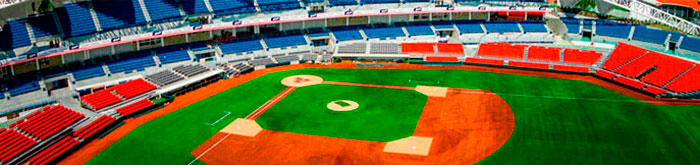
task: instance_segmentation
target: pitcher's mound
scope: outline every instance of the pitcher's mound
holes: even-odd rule
[[[388,142],[384,148],[384,152],[404,154],[427,156],[428,155],[433,138],[431,137],[424,137],[413,136],[405,138],[394,141]]]
[[[335,111],[349,111],[357,109],[359,106],[360,105],[356,102],[348,100],[337,100],[339,101],[334,101],[327,104],[327,108],[332,110]]]
[[[255,137],[257,134],[263,130],[261,126],[259,125],[253,120],[239,118],[235,120],[230,124],[221,130],[220,132],[238,135],[251,137]]]
[[[323,79],[320,77],[312,75],[296,75],[294,76],[290,76],[285,78],[281,81],[283,85],[291,87],[301,87],[319,84],[323,82]]]
[[[446,97],[448,90],[448,88],[444,87],[425,86],[420,86],[420,85],[416,87],[416,91],[417,91],[426,95],[430,97]]]

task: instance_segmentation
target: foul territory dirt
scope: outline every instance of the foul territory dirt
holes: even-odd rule
[[[463,90],[471,92],[449,92],[446,98],[429,97],[413,136],[433,137],[433,142],[428,156],[415,156],[382,152],[386,143],[378,142],[335,138],[264,130],[255,137],[248,137],[218,133],[191,153],[198,156],[208,150],[210,150],[199,159],[208,164],[378,164],[431,164],[438,163],[461,164],[473,164],[493,153],[508,140],[515,126],[513,113],[507,103],[497,95],[485,94],[489,91]]]

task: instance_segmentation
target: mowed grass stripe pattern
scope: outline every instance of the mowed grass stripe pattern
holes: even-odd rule
[[[495,153],[481,162],[487,164],[530,164],[534,163],[563,164],[691,164],[700,161],[700,108],[689,106],[661,106],[651,105],[586,82],[569,80],[484,72],[449,70],[382,70],[360,69],[303,69],[269,74],[145,124],[135,130],[94,158],[87,164],[186,164],[195,157],[189,153],[236,117],[243,117],[285,88],[278,83],[282,78],[293,75],[305,74],[318,75],[329,81],[405,86],[428,85],[473,89],[489,90],[498,94],[510,105],[515,115],[515,130],[507,143]],[[204,123],[218,119],[223,114],[222,109],[234,112],[235,117],[228,118],[220,124],[213,127],[204,127]],[[630,101],[618,102],[552,98],[555,97],[608,99]]]

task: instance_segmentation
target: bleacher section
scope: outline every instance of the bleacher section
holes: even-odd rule
[[[429,24],[419,24],[415,25],[409,25],[405,27],[410,36],[414,36],[431,35],[435,35]]]
[[[116,95],[112,93],[110,89],[105,89],[100,91],[99,91],[80,97],[83,103],[84,103],[92,108],[92,109],[97,110],[101,109],[119,102],[123,100],[122,99]]]
[[[8,93],[10,93],[10,96],[15,96],[30,92],[35,91],[40,89],[38,82],[34,81],[31,79],[25,79],[23,80],[13,80],[8,82],[8,89],[9,87]]]
[[[401,52],[405,54],[435,54],[435,47],[433,43],[402,43],[401,46]]]
[[[78,112],[72,110],[60,105],[49,108],[45,108],[45,111],[38,110],[30,117],[28,117],[15,123],[17,129],[26,134],[41,140],[45,139],[74,124],[78,121],[84,117],[84,115]]]
[[[602,68],[608,70],[614,70],[618,68],[620,66],[648,52],[648,51],[643,49],[639,49],[631,45],[623,43],[619,43],[617,47],[613,51],[610,56],[603,65]]]
[[[387,27],[377,27],[371,28],[367,27],[363,28],[365,35],[369,38],[375,38],[384,39],[388,38],[405,37],[406,35],[403,30],[400,26],[391,26]]]
[[[115,119],[117,118],[107,115],[102,115],[102,116],[85,126],[75,131],[72,135],[77,138],[81,139],[85,139],[89,137],[96,132],[107,126],[117,120]]]
[[[100,27],[105,30],[113,29],[121,27],[132,26],[135,24],[142,24],[146,22],[146,19],[141,8],[138,0],[125,0],[121,1],[105,0],[95,0],[92,4],[100,24]]]
[[[58,30],[56,26],[55,20],[52,15],[41,15],[43,16],[36,17],[32,17],[28,18],[28,22],[30,27],[31,27],[33,34],[35,38],[39,38],[47,36],[55,35],[59,34]]]
[[[79,141],[70,136],[66,136],[66,137],[60,140],[56,143],[50,146],[33,157],[28,160],[28,163],[33,164],[47,164],[54,159],[64,152],[65,152],[75,146],[79,143]]]
[[[285,63],[293,61],[298,61],[299,59],[299,57],[295,55],[291,55],[289,56],[285,56],[275,57],[274,59],[279,63]]]
[[[375,54],[399,54],[401,48],[400,48],[398,44],[394,43],[371,43],[370,46],[370,53]]]
[[[626,39],[628,38],[631,30],[631,26],[626,24],[597,24],[596,27],[595,34],[597,35],[611,37]]]
[[[262,11],[273,11],[282,10],[297,9],[302,8],[297,0],[260,0],[262,1],[257,1],[258,5]]]
[[[545,33],[547,32],[547,28],[546,28],[544,23],[536,22],[521,22],[520,24],[522,28],[525,32],[532,33]]]
[[[683,49],[695,52],[700,52],[700,39],[698,38],[686,36],[684,36],[682,41],[679,47],[682,49]]]
[[[245,0],[208,0],[212,8],[217,15],[239,14],[244,13],[251,13],[255,12],[255,8],[253,4],[253,1]]]
[[[265,66],[265,65],[274,63],[271,58],[263,58],[259,59],[256,59],[248,61],[254,66]]]
[[[343,45],[338,47],[338,53],[349,53],[360,54],[364,54],[366,53],[367,45],[366,43],[351,43],[353,44]]]
[[[155,104],[153,102],[147,99],[143,99],[136,102],[123,107],[121,107],[115,110],[120,114],[120,115],[125,116],[132,114],[150,106]]]
[[[205,0],[181,0],[182,5],[184,12],[185,10],[187,14],[204,13],[209,13],[209,10],[205,2]]]
[[[329,4],[330,7],[337,6],[353,5],[357,5],[359,3],[355,0],[328,0]]]
[[[468,22],[464,22],[462,23],[457,23],[455,24],[457,28],[462,34],[469,33],[484,33],[484,31],[480,23],[475,22],[471,22],[467,23]]]
[[[283,48],[288,47],[301,45],[305,45],[307,44],[306,40],[303,35],[290,35],[286,36],[282,36],[266,38],[265,37],[264,41],[270,49],[271,48]]]
[[[629,62],[618,69],[614,70],[614,72],[630,77],[635,78],[639,78],[641,75],[641,80],[648,83],[658,86],[662,86],[672,79],[686,70],[693,66],[693,63],[673,57],[653,52],[650,52],[636,59]],[[643,73],[647,73],[647,74],[642,76]]]
[[[676,79],[665,86],[665,88],[678,93],[683,93],[696,92],[700,91],[700,83],[697,82],[700,81],[700,66],[698,65],[694,65],[696,66],[692,68],[685,73],[676,78]]]
[[[479,49],[477,53],[478,56],[483,56],[503,58],[522,59],[524,59],[524,54],[525,48],[528,46],[524,45],[515,45],[508,43],[484,43],[480,44]]]
[[[372,4],[389,3],[400,3],[400,0],[360,0],[361,2],[361,4]]]
[[[156,89],[158,87],[148,82],[143,79],[139,78],[139,79],[132,80],[112,87],[107,90],[112,90],[117,94],[127,99],[137,96],[152,90]]]
[[[184,79],[184,78],[168,70],[160,72],[159,72],[155,74],[147,76],[146,79],[149,81],[154,83],[159,86],[164,86],[178,81]]]
[[[246,52],[249,52],[257,50],[262,50],[263,48],[262,43],[261,45],[260,40],[250,40],[246,41],[237,41],[226,43],[220,44],[219,46],[223,54],[234,54]]]
[[[151,20],[154,21],[162,20],[181,17],[180,12],[177,7],[178,6],[173,5],[173,2],[167,2],[170,0],[142,0],[147,10]]]
[[[15,20],[11,21],[7,21],[7,27],[6,25],[4,30],[0,33],[5,33],[0,35],[0,37],[4,37],[0,42],[0,46],[6,49],[27,46],[31,45],[30,37],[28,34],[27,27],[24,20]]]
[[[76,70],[72,71],[73,77],[74,77],[76,81],[78,81],[95,77],[104,76],[105,74],[104,70],[101,65],[97,65],[95,66],[83,67]]]
[[[564,62],[567,63],[580,64],[591,65],[595,63],[600,60],[603,55],[604,54],[595,51],[589,50],[582,50],[570,48],[568,48],[564,50],[563,54]]]
[[[156,55],[158,58],[161,64],[165,64],[177,62],[190,60],[190,56],[186,47],[182,46],[172,46],[168,47],[165,47],[156,49]]]
[[[86,3],[71,3],[63,5],[63,7],[56,9],[61,22],[62,28],[66,36],[69,37],[77,36],[95,33],[97,29],[94,22]]]
[[[184,66],[180,66],[173,68],[174,71],[186,76],[189,77],[193,76],[193,75],[208,71],[209,69],[203,66],[199,65],[182,65]]]
[[[464,55],[465,53],[462,44],[454,43],[436,43],[435,45],[437,46],[438,54],[447,55],[445,54],[454,55]]]
[[[0,131],[0,146],[0,163],[5,164],[10,160],[16,156],[37,144],[37,142],[26,135],[17,131],[13,129],[2,128]]]
[[[582,26],[578,23],[575,24],[571,23],[566,23],[565,26],[567,27],[568,33],[577,34],[580,32],[580,26]]]
[[[561,60],[561,48],[555,47],[532,46],[531,45],[528,49],[527,58],[528,60],[535,61],[558,62],[562,61]]]
[[[359,40],[360,40],[364,39],[363,38],[361,34],[357,29],[356,27],[350,27],[346,28],[336,28],[332,29],[332,33],[333,33],[337,41]]]
[[[648,28],[645,26],[635,26],[635,29],[632,38],[634,40],[640,41],[657,44],[665,44],[667,37],[668,39],[669,32],[661,30],[656,29]]]
[[[150,52],[141,52],[136,56],[140,56],[141,57],[136,57],[113,62],[107,64],[108,67],[111,73],[127,72],[128,73],[132,72],[134,70],[142,70],[146,67],[154,66],[156,65],[152,55],[150,57]],[[147,55],[142,55],[144,54],[149,54]]]
[[[485,23],[483,24],[484,26],[487,30],[487,32],[492,33],[520,33],[521,31],[517,23],[513,22],[491,22],[489,23]]]

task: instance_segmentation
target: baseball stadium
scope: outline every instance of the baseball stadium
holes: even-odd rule
[[[0,0],[0,165],[85,164],[401,164],[693,164],[700,162],[700,1],[672,0]]]

